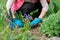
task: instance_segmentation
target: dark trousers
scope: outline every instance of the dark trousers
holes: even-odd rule
[[[29,12],[35,11],[33,10],[39,9],[37,13],[33,15],[33,18],[38,17],[40,14],[42,7],[40,2],[38,1],[37,3],[25,2],[20,9],[19,9],[15,12],[19,13],[20,10],[24,16],[24,13],[28,14],[27,15],[31,13]]]

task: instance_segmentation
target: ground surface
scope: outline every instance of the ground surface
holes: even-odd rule
[[[41,33],[39,31],[40,26],[38,26],[30,30],[32,35],[36,35],[37,37],[37,39],[35,40],[48,40],[48,38]]]

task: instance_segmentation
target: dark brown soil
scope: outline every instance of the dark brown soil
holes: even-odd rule
[[[37,39],[35,40],[48,40],[48,38],[46,36],[39,32],[39,30],[40,26],[38,26],[30,30],[32,35],[36,35]]]

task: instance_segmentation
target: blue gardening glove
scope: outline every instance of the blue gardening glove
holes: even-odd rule
[[[15,27],[14,22],[10,22],[9,24],[12,29],[16,28]]]
[[[30,23],[31,26],[38,25],[36,24],[40,23],[42,19],[40,18],[38,18],[36,19],[31,22]]]
[[[24,24],[19,20],[15,18],[14,17],[13,21],[17,26],[22,27],[23,27]]]

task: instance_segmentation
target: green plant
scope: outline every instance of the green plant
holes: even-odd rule
[[[16,29],[15,27],[15,29],[11,31],[9,28],[9,26],[5,26],[7,27],[1,32],[2,34],[0,36],[0,40],[35,40],[36,36],[35,35],[31,35],[30,31],[30,27],[29,23],[31,22],[28,21],[23,22],[25,23],[24,26],[24,28],[22,28]],[[19,32],[18,33],[18,31],[19,31]]]
[[[3,29],[4,31],[4,29],[6,25],[5,20],[5,16],[4,16],[6,12],[2,6],[1,4],[0,6],[0,33]]]
[[[4,9],[6,12],[6,6],[7,0],[0,0],[0,4]]]
[[[45,19],[44,19],[42,24],[40,28],[40,32],[41,32],[49,37],[56,36],[60,36],[59,33],[60,35],[60,11],[59,11],[55,14],[53,14],[48,17]]]
[[[60,8],[59,4],[60,4],[60,2],[59,2],[60,0],[54,0],[50,0],[49,7],[48,11],[47,12],[45,17],[46,17],[53,14],[57,13],[57,12]]]

